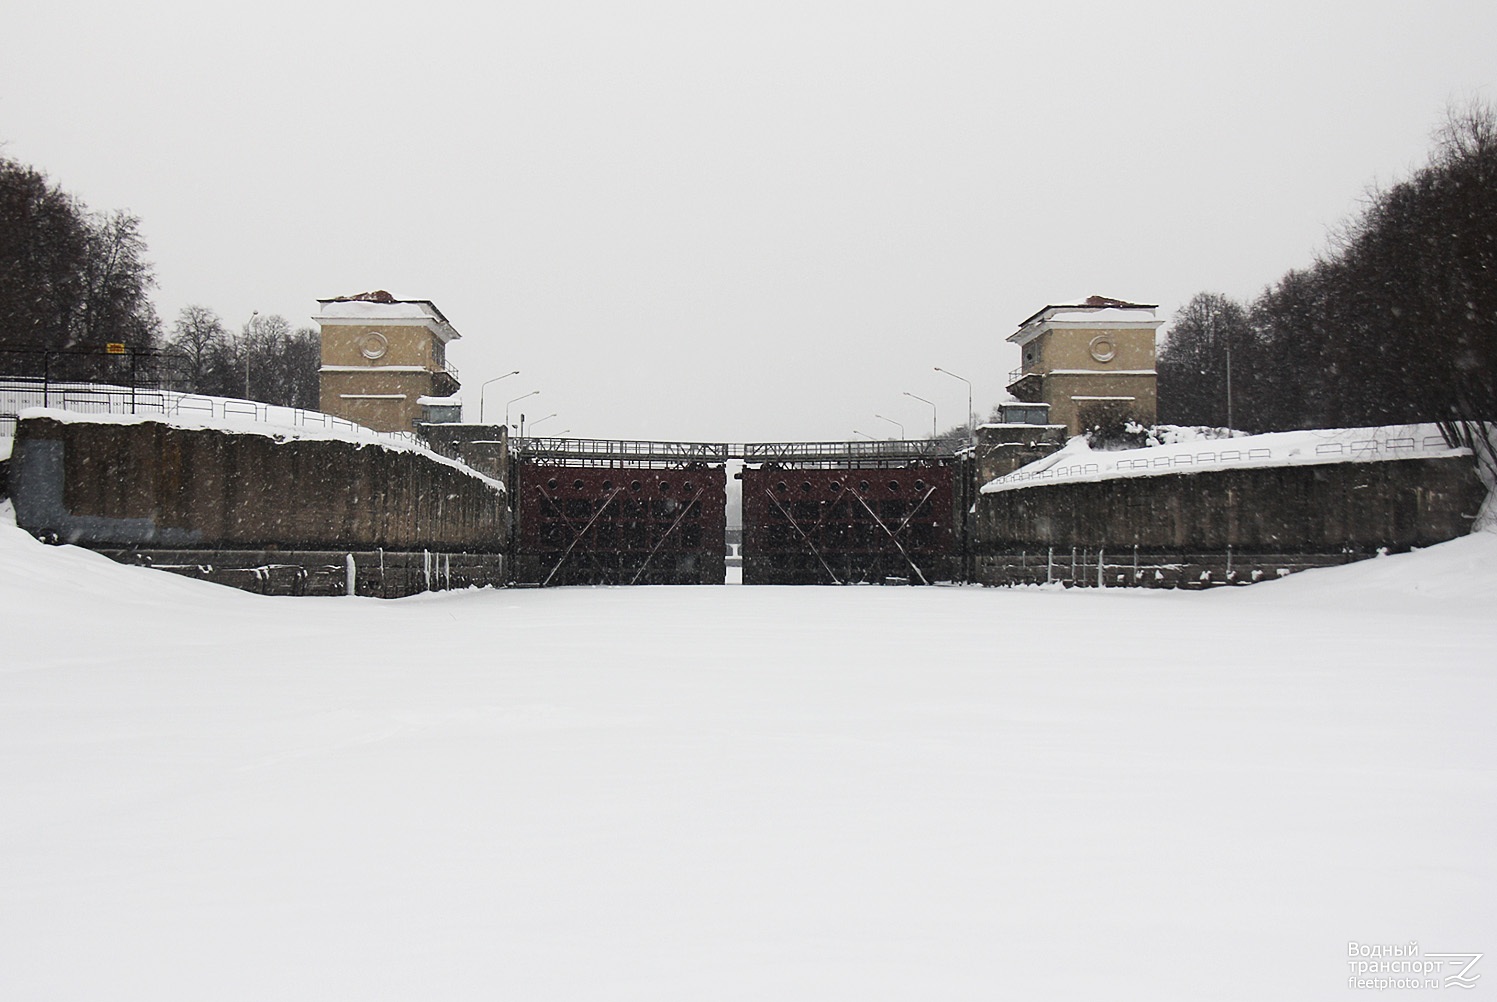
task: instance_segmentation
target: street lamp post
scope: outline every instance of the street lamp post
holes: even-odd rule
[[[937,412],[936,405],[931,401],[907,391],[904,391],[903,395],[913,398],[926,404],[932,408],[932,432],[931,439],[935,440],[938,434],[937,425]]]
[[[558,415],[554,412],[539,419],[537,419],[530,424],[532,434],[533,434],[535,427],[546,420],[557,416]]]
[[[1232,397],[1231,358],[1231,345],[1229,339],[1226,344],[1226,392],[1227,426],[1228,430],[1232,430],[1233,424]]]
[[[509,427],[509,414],[511,405],[519,401],[538,394],[541,392],[537,389],[507,401],[505,409],[505,426]]]
[[[860,431],[856,429],[853,429],[853,434],[861,436],[870,440],[871,441],[876,441],[873,436],[867,434]]]
[[[967,421],[968,435],[968,445],[972,444],[975,438],[975,430],[973,426],[972,385],[968,379],[936,365],[933,370],[960,380],[966,384],[968,393]]]
[[[481,384],[480,391],[480,424],[483,423],[484,400],[483,396],[485,388],[489,385],[514,375],[519,374],[519,370],[515,370],[510,372],[490,379]]]
[[[905,427],[902,423],[886,417],[880,414],[873,415],[879,419],[895,425],[899,428],[901,440],[906,440],[907,436],[905,431]]]
[[[257,329],[258,310],[254,310],[246,326],[247,332],[246,342],[244,347],[245,358],[244,400],[250,400],[250,362],[254,339]]]

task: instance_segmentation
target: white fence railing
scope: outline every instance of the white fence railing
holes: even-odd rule
[[[149,415],[323,430],[418,444],[418,438],[411,432],[377,432],[347,420],[323,412],[247,400],[183,393],[169,390],[133,388],[106,384],[46,382],[35,378],[0,379],[0,436],[13,435],[20,412],[29,408],[47,407],[94,414]]]
[[[1090,451],[1074,454],[1062,453],[1046,467],[1021,469],[997,478],[985,487],[984,492],[1051,483],[1227,469],[1248,466],[1298,465],[1346,461],[1357,462],[1463,455],[1469,452],[1446,441],[1443,435],[1433,433],[1434,425],[1414,426],[1408,433],[1378,434],[1379,429],[1334,430],[1296,433],[1277,433],[1193,444],[1175,444],[1115,453]],[[1341,440],[1309,441],[1307,436],[1339,436]]]

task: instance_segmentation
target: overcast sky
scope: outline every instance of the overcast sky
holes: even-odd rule
[[[1307,265],[1372,184],[1394,181],[1422,162],[1448,103],[1497,97],[1497,3],[1484,0],[1197,3],[755,2],[346,3],[312,0],[234,6],[60,1],[9,4],[0,41],[0,153],[43,170],[95,209],[125,208],[140,216],[160,284],[154,301],[167,324],[189,302],[211,306],[236,328],[255,310],[307,324],[319,298],[376,289],[437,302],[464,337],[450,349],[475,418],[479,383],[516,367],[523,373],[488,388],[488,417],[524,391],[543,391],[520,405],[543,433],[729,441],[844,438],[895,433],[876,413],[928,433],[931,409],[903,392],[935,400],[942,427],[963,420],[967,389],[932,366],[969,377],[981,412],[998,400],[1018,353],[1003,339],[1040,306],[1092,293],[1160,304],[1166,317],[1198,290],[1250,297],[1291,267]]]

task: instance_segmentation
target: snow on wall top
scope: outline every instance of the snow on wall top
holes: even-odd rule
[[[985,484],[980,491],[985,494],[1057,483],[1093,482],[1123,477],[1156,476],[1248,467],[1269,467],[1470,456],[1469,450],[1448,445],[1437,424],[1419,424],[1381,427],[1295,431],[1212,439],[1188,429],[1176,429],[1176,441],[1144,448],[1113,451],[1093,451],[1082,436],[1074,438],[1062,450]]]
[[[155,423],[188,430],[209,430],[241,435],[258,435],[278,442],[295,441],[336,441],[354,444],[360,448],[375,447],[397,452],[414,453],[482,481],[497,493],[505,493],[503,482],[487,476],[465,465],[436,453],[422,445],[383,437],[380,433],[358,426],[347,429],[330,430],[259,423],[244,423],[226,419],[180,415],[173,416],[90,413],[54,408],[31,407],[20,412],[18,419],[45,418],[66,424],[94,424],[129,425]]]

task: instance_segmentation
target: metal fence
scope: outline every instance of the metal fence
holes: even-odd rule
[[[1056,585],[1086,588],[1164,588],[1199,589],[1246,584],[1283,577],[1304,570],[1345,564],[1377,555],[1378,551],[1346,548],[1333,552],[1307,553],[1263,553],[1226,548],[1218,551],[1162,552],[1128,548],[1046,547],[1037,549],[979,554],[976,558],[976,580],[987,585]]]
[[[818,467],[876,467],[881,465],[952,461],[962,449],[959,444],[944,440],[759,443],[744,444],[662,441],[582,439],[529,437],[510,440],[511,453],[528,460],[573,465],[626,465],[644,468],[676,466],[693,463],[716,465],[735,458],[754,465],[767,464]]]
[[[737,447],[739,457],[751,464],[768,464],[819,467],[850,467],[873,468],[889,464],[902,465],[920,462],[949,461],[957,455],[959,444],[939,439],[887,440],[819,442],[751,443]]]
[[[92,414],[145,415],[234,423],[256,423],[369,436],[416,445],[421,444],[416,434],[408,432],[375,432],[350,421],[318,411],[268,404],[257,401],[183,393],[168,389],[100,383],[47,380],[34,378],[0,376],[0,437],[14,436],[21,412],[29,408],[45,407]]]
[[[238,423],[260,423],[371,436],[421,446],[421,440],[413,432],[378,432],[322,412],[243,399],[220,397],[184,392],[188,359],[178,352],[0,348],[0,437],[15,436],[20,413],[29,408],[54,408],[83,413],[133,415],[156,415]]]

